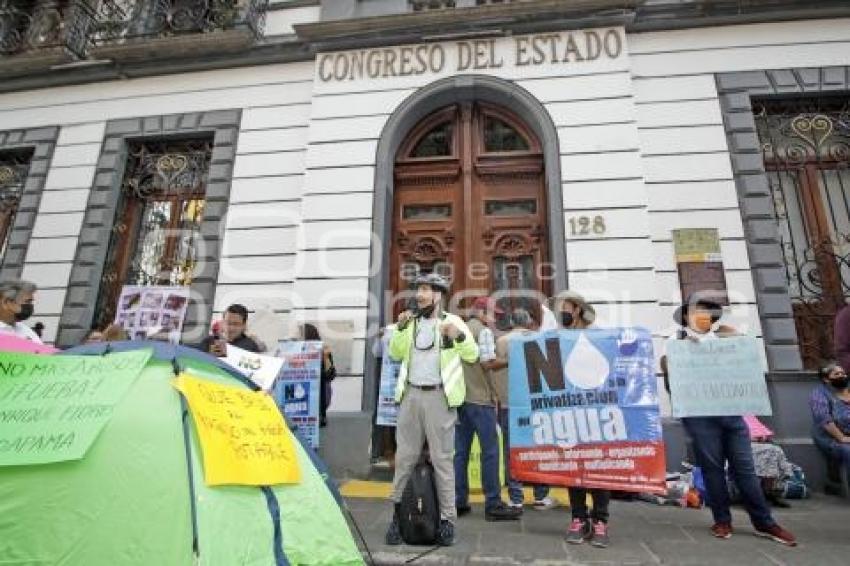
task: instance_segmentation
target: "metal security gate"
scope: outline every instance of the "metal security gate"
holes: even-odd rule
[[[832,333],[834,316],[850,295],[850,98],[844,96],[763,100],[754,101],[754,114],[775,210],[775,216],[780,236],[802,359],[806,368],[816,368],[821,361],[834,356]]]

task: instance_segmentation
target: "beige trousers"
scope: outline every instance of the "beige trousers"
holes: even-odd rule
[[[399,409],[396,430],[396,440],[397,446],[393,484],[392,500],[397,503],[401,502],[403,491],[421,454],[424,443],[427,440],[431,462],[435,471],[441,518],[452,521],[456,519],[455,497],[454,458],[455,426],[457,419],[457,412],[455,408],[449,408],[444,392],[440,389],[425,391],[408,386],[406,390]]]

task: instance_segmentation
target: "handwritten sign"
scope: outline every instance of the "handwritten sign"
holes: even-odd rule
[[[666,492],[664,452],[651,336],[647,330],[638,328],[613,328],[536,333],[511,340],[509,350],[509,390],[510,464],[512,475],[518,479],[537,483],[630,491],[662,493]]]
[[[246,350],[227,344],[227,356],[224,361],[257,384],[260,388],[266,391],[270,390],[279,374],[283,365],[283,359],[250,352]]]
[[[668,342],[667,353],[672,412],[674,417],[754,415],[768,415],[772,413],[757,340],[752,337],[741,336],[697,342],[690,340],[672,340]]]
[[[19,353],[0,353],[0,466],[41,464],[82,459],[110,418],[114,408],[123,398],[145,366],[151,354],[149,350],[144,350],[101,356],[49,356]]]
[[[297,427],[299,434],[314,448],[319,448],[319,424],[320,378],[323,350],[322,341],[281,341],[278,346],[277,355],[283,359],[283,365],[279,377],[274,386],[272,394],[277,404],[286,415],[290,422]]]
[[[292,436],[271,397],[262,392],[249,391],[243,388],[218,384],[183,373],[173,383],[174,387],[184,395],[190,408],[200,441],[203,455],[205,481],[207,485],[249,485],[260,486],[299,483],[301,476]]]

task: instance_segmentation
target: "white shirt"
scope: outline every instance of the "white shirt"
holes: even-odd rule
[[[14,326],[11,326],[3,322],[0,322],[0,333],[17,336],[17,337],[31,341],[37,344],[43,344],[42,340],[39,337],[31,328],[20,322],[15,322]]]
[[[557,320],[553,312],[545,305],[541,305],[542,309],[542,319],[540,329],[541,331],[554,330],[559,329],[559,325]]]
[[[479,362],[485,362],[496,360],[495,342],[495,338],[491,329],[485,326],[479,334],[478,342],[479,350]]]

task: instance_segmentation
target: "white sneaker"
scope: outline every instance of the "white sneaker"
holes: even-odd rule
[[[523,507],[523,503],[518,503],[510,502],[506,505],[508,505],[508,507],[516,509],[522,509]]]
[[[547,496],[542,499],[538,500],[534,500],[533,505],[534,509],[541,510],[546,510],[551,509],[557,506],[558,504],[557,500]]]

